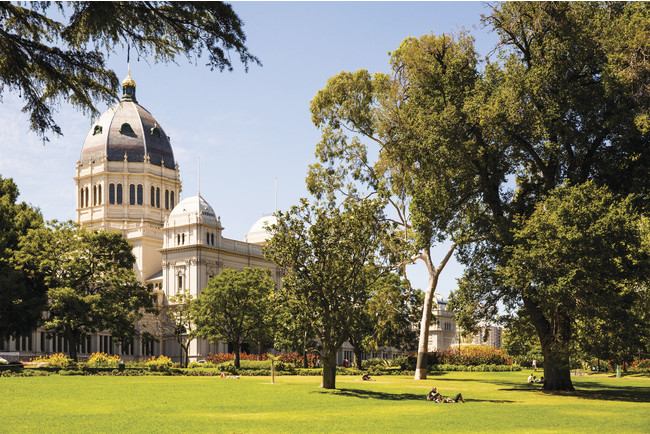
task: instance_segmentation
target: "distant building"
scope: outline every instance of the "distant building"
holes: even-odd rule
[[[467,338],[461,338],[462,330],[457,325],[452,312],[447,310],[448,300],[437,292],[435,295],[436,306],[431,310],[435,318],[430,325],[429,332],[428,351],[446,350],[458,345],[460,340],[460,345],[485,345],[497,348],[501,348],[501,339],[502,327],[492,325],[482,326],[479,332]],[[488,330],[488,338],[484,339],[486,326]]]

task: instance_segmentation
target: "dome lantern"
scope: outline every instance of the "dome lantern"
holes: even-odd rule
[[[123,93],[121,101],[130,101],[137,102],[135,93],[136,87],[135,81],[130,77],[130,71],[128,71],[127,76],[122,82]]]

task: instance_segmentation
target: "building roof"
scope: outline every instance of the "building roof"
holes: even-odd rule
[[[123,96],[120,102],[106,111],[90,129],[84,143],[81,153],[80,164],[86,164],[90,161],[100,161],[104,154],[109,161],[122,161],[126,159],[130,162],[143,162],[147,157],[151,164],[175,169],[175,162],[172,148],[168,137],[153,115],[138,103],[135,97],[135,83],[129,74],[123,82]]]
[[[252,244],[256,244],[260,245],[264,244],[270,239],[271,235],[267,227],[277,223],[277,218],[273,215],[269,215],[261,218],[253,224],[247,235],[245,237],[245,241]]]
[[[166,223],[166,227],[170,227],[184,225],[190,223],[201,223],[216,226],[220,226],[215,211],[200,194],[184,199],[175,206],[171,212]]]

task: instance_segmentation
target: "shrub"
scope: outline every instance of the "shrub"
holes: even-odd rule
[[[105,353],[93,353],[86,364],[87,367],[92,368],[117,368],[120,361],[119,356],[115,355],[109,355]]]
[[[417,357],[412,355],[401,356],[396,358],[391,361],[391,366],[398,367],[402,370],[415,370],[416,367]]]
[[[635,360],[629,368],[629,371],[636,372],[645,372],[650,373],[650,359],[642,359],[638,360]]]
[[[172,368],[173,364],[170,358],[162,355],[157,358],[153,357],[145,361],[146,366],[148,367],[151,372],[168,372]]]
[[[229,362],[225,363],[222,363],[219,367],[222,372],[226,372],[232,374],[238,374],[238,371],[236,367],[233,362]]]
[[[391,366],[391,362],[389,359],[377,358],[373,358],[363,361],[362,362],[362,369],[369,370],[373,369],[371,368],[376,368],[383,369],[388,367]]]
[[[58,353],[47,356],[41,356],[36,358],[32,360],[32,362],[39,363],[43,363],[47,366],[55,366],[64,367],[62,366],[70,361],[68,356],[62,353]]]
[[[428,353],[428,359],[429,365],[452,365],[475,366],[490,364],[499,365],[511,365],[512,361],[504,351],[492,347],[484,346],[465,346],[460,349],[456,347],[445,351],[436,351]]]

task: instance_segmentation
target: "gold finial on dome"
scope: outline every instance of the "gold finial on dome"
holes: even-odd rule
[[[129,85],[135,87],[136,85],[135,81],[134,81],[130,75],[130,69],[127,74],[127,76],[122,82],[122,86],[126,86]]]

